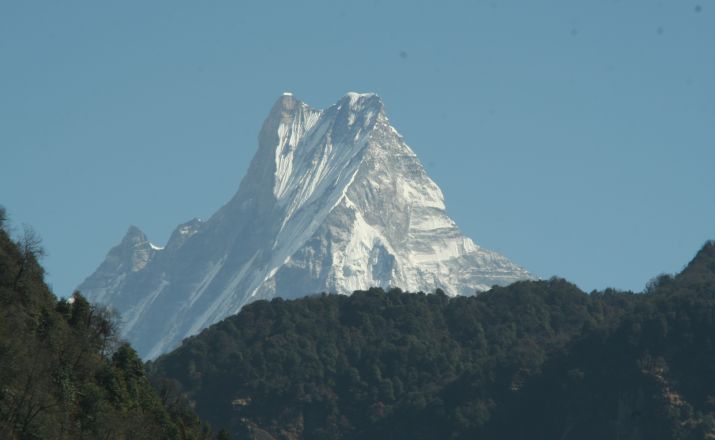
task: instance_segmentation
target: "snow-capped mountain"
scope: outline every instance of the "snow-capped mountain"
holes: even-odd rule
[[[320,292],[346,293],[375,286],[428,291],[440,288],[450,295],[465,294],[531,277],[528,272],[498,254],[480,247],[462,233],[446,213],[443,196],[403,138],[390,124],[378,95],[349,93],[326,110],[316,110],[286,93],[277,100],[260,132],[258,149],[236,195],[206,222],[196,219],[177,227],[164,248],[153,245],[140,230],[132,226],[120,244],[111,250],[103,264],[77,288],[91,300],[112,306],[121,313],[123,334],[145,358],[153,358],[175,347],[183,339],[237,311],[248,302],[276,297],[293,298]]]

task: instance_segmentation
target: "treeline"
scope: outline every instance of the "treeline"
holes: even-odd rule
[[[715,334],[715,245],[709,242],[681,274],[656,278],[642,295],[612,290],[587,294],[565,280],[520,282],[472,297],[449,298],[442,293],[427,294],[375,289],[347,296],[323,295],[291,301],[260,301],[247,306],[239,313],[184,341],[180,348],[149,365],[152,376],[177,381],[195,403],[198,414],[216,426],[226,427],[236,438],[317,439],[432,439],[465,438],[504,439],[690,439],[715,438],[715,352],[712,345]]]
[[[158,392],[152,387],[145,373],[144,366],[133,349],[118,339],[113,317],[107,310],[89,304],[79,293],[68,300],[57,300],[43,280],[44,271],[38,261],[42,251],[36,235],[29,229],[16,241],[7,232],[5,211],[0,207],[0,439],[49,439],[127,439],[214,439],[209,429],[202,425],[180,393],[167,381],[157,382]]]

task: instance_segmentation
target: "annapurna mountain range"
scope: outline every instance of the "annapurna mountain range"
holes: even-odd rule
[[[500,254],[480,247],[461,232],[453,220],[446,214],[443,195],[398,131],[390,125],[381,98],[374,94],[349,93],[325,110],[314,109],[285,92],[272,108],[261,129],[258,149],[234,197],[206,221],[195,219],[178,226],[164,247],[154,246],[138,228],[131,226],[119,245],[111,249],[104,262],[78,288],[88,299],[117,309],[122,317],[122,333],[144,358],[154,358],[178,345],[181,340],[234,313],[251,301],[276,297],[293,298],[320,292],[348,293],[371,287],[396,287],[411,291],[431,291],[438,288],[450,295],[464,295],[534,277]]]

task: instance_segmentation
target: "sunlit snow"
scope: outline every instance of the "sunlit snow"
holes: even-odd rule
[[[151,244],[139,230],[133,227],[120,245],[112,250],[103,264],[79,287],[88,297],[116,307],[124,318],[123,332],[144,358],[153,358],[176,346],[182,339],[235,312],[248,302],[276,297],[294,298],[324,291],[344,294],[374,286],[430,291],[440,288],[451,295],[465,294],[531,277],[528,272],[498,254],[480,247],[462,233],[446,213],[443,194],[399,133],[390,124],[380,97],[372,93],[349,93],[325,110],[313,109],[286,91],[277,101],[260,131],[259,148],[235,196],[204,223],[196,219],[177,227],[164,248]]]

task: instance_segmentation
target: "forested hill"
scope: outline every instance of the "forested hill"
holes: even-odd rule
[[[57,300],[43,280],[43,268],[37,263],[41,252],[38,238],[28,230],[17,242],[10,238],[5,226],[5,211],[0,207],[0,440],[101,439],[110,440],[167,439],[206,439],[213,438],[173,388],[163,385],[160,395],[152,388],[144,372],[144,366],[132,348],[117,339],[110,312],[91,305],[78,293],[71,301]]]
[[[376,289],[347,296],[324,295],[289,301],[255,302],[226,320],[183,342],[182,346],[149,366],[154,377],[178,380],[194,402],[199,415],[241,437],[288,439],[435,439],[458,438],[510,439],[715,439],[715,245],[709,242],[679,276],[659,276],[642,295],[611,290],[586,294],[563,279],[517,283],[472,297],[449,298],[443,294],[412,294]]]

